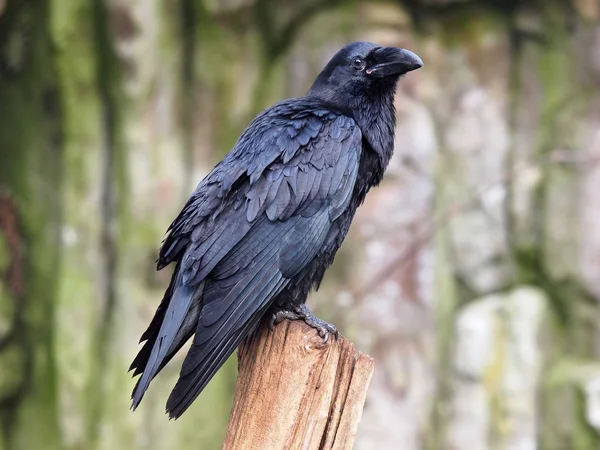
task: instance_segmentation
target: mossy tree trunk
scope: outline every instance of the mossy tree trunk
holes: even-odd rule
[[[92,338],[91,367],[87,384],[87,409],[86,426],[89,449],[98,448],[104,416],[109,404],[105,398],[111,391],[105,372],[112,362],[114,326],[118,300],[117,277],[119,265],[119,235],[121,231],[120,212],[124,203],[125,193],[123,188],[125,175],[123,152],[121,141],[122,116],[120,106],[122,94],[120,68],[113,40],[107,0],[94,0],[89,11],[93,32],[93,57],[95,69],[95,83],[100,109],[101,163],[99,188],[101,192],[99,241],[100,257],[100,290],[101,302]]]
[[[26,448],[45,449],[60,447],[53,339],[53,323],[60,254],[62,138],[60,98],[49,29],[49,2],[45,0],[8,0],[0,18],[0,297],[0,397],[1,449]]]
[[[506,171],[501,182],[506,190],[505,211],[507,247],[499,257],[506,260],[511,268],[507,277],[491,289],[459,292],[458,312],[468,310],[468,303],[489,304],[488,294],[508,295],[515,286],[534,286],[547,297],[549,319],[544,325],[537,356],[543,363],[537,400],[539,404],[535,438],[540,448],[598,448],[600,436],[582,412],[586,407],[586,377],[580,375],[582,368],[591,365],[598,355],[593,343],[597,340],[597,302],[581,281],[578,265],[580,208],[585,206],[578,191],[581,173],[574,164],[557,164],[560,158],[576,161],[584,158],[587,150],[581,138],[588,132],[590,110],[597,109],[598,99],[586,59],[592,48],[581,37],[593,33],[593,23],[585,23],[571,2],[554,0],[537,4],[514,3],[511,14],[498,16],[491,6],[483,17],[500,18],[501,30],[507,38],[509,59],[506,86],[508,136],[511,142],[506,158]],[[507,408],[494,408],[494,401],[504,396],[502,384],[485,385],[484,393],[489,396],[490,432],[489,443],[495,445],[510,436],[510,427],[499,427],[511,416]],[[460,274],[449,279],[454,286],[474,285],[475,273]],[[460,351],[440,345],[440,361],[445,361],[448,349],[453,352],[454,363],[460,359]],[[497,355],[501,356],[512,340],[498,339]],[[451,314],[441,320],[442,324],[461,325]],[[479,41],[464,35],[467,40],[460,44],[477,47]],[[447,165],[441,184],[447,185],[452,174]],[[449,12],[439,8],[439,22],[449,19]],[[531,184],[524,183],[527,171],[537,174]],[[452,289],[440,291],[443,302],[452,296]],[[481,237],[474,231],[470,240],[482,246]],[[446,257],[440,252],[438,270],[442,272]],[[453,177],[464,177],[466,169],[460,168]],[[435,408],[434,415],[438,416],[448,410]],[[438,443],[431,439],[431,448],[441,448]],[[469,15],[455,23],[468,23]],[[462,155],[463,159],[473,161],[473,155]],[[493,131],[487,128],[485,136],[491,136]],[[441,375],[443,381],[452,375]],[[477,424],[468,423],[473,430]],[[461,30],[450,30],[456,34]]]

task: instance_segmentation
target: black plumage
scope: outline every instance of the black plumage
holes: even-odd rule
[[[171,417],[178,417],[185,411],[243,339],[255,328],[266,313],[276,320],[286,317],[304,319],[325,337],[336,328],[316,318],[304,306],[309,290],[317,287],[346,235],[355,212],[370,188],[380,182],[393,150],[395,115],[393,102],[396,84],[401,75],[422,66],[421,60],[410,51],[359,41],[344,47],[329,62],[305,97],[283,101],[267,109],[252,122],[229,153],[202,181],[170,228],[159,253],[158,269],[176,263],[171,283],[149,327],[141,338],[145,343],[130,368],[141,375],[131,397],[136,408],[150,382],[187,340],[194,336],[192,345],[184,361],[178,381],[167,402],[167,410]]]

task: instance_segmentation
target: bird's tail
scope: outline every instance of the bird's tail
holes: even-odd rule
[[[141,341],[147,341],[132,363],[129,370],[134,370],[134,375],[142,374],[135,387],[132,394],[132,409],[137,408],[150,382],[156,375],[171,359],[183,345],[194,333],[197,324],[200,311],[204,282],[194,287],[183,286],[177,269],[172,278],[171,283],[149,327],[142,336]]]
[[[138,405],[151,380],[182,345],[195,333],[194,339],[182,366],[179,379],[167,402],[167,411],[172,418],[177,418],[186,410],[241,342],[253,331],[276,297],[289,284],[289,279],[283,276],[279,266],[282,262],[279,256],[281,238],[293,229],[295,221],[290,221],[281,226],[274,223],[267,227],[258,227],[243,240],[219,262],[205,279],[194,287],[184,286],[180,275],[175,275],[165,297],[149,329],[144,336],[149,339],[131,367],[142,375],[132,395],[134,408]]]
[[[254,263],[238,272],[234,276],[207,280],[203,297],[203,306],[195,333],[194,341],[184,361],[178,381],[167,402],[167,410],[171,418],[177,418],[185,411],[204,388],[217,371],[243,340],[253,331],[269,308],[274,298],[288,283],[277,267],[278,261],[274,254],[279,250],[272,243],[266,253],[254,259]],[[215,278],[228,272],[228,265],[234,264],[233,258],[228,258],[215,274]]]

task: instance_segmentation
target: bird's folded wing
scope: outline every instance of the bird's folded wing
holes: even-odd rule
[[[179,380],[166,406],[171,416],[178,417],[187,408],[245,336],[255,327],[274,299],[294,275],[298,273],[318,254],[331,231],[333,223],[346,208],[351,198],[357,175],[361,149],[361,135],[353,120],[341,115],[324,121],[309,116],[277,126],[277,120],[272,118],[268,134],[257,140],[242,137],[237,146],[253,143],[263,149],[257,153],[254,147],[246,148],[246,153],[233,151],[207,178],[174,223],[161,251],[160,264],[167,264],[171,259],[179,260],[171,298],[166,297],[159,309],[164,317],[155,319],[145,334],[153,349],[134,361],[136,372],[143,371],[144,382],[133,396],[140,399],[153,376],[192,333],[190,315],[197,321],[194,342],[184,362]],[[262,153],[277,153],[274,157]],[[189,295],[180,297],[179,291]],[[230,166],[225,177],[226,166]]]

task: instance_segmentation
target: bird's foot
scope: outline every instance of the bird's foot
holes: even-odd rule
[[[292,320],[298,320],[302,318],[295,312],[288,310],[276,310],[272,315],[269,321],[269,327],[271,331],[273,331],[274,325],[278,324],[283,321],[287,319]]]
[[[279,310],[273,313],[269,323],[271,331],[276,323],[277,324],[287,319],[292,320],[303,320],[308,325],[317,331],[325,343],[329,340],[329,335],[333,335],[337,340],[338,336],[338,332],[335,326],[317,317],[310,311],[304,304],[296,307],[292,310]]]

